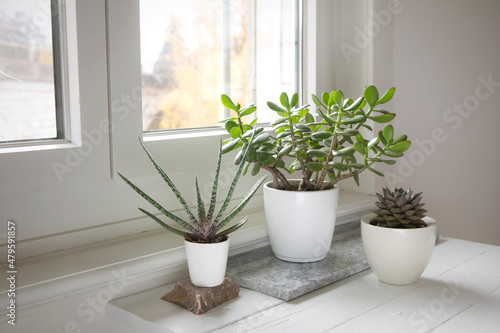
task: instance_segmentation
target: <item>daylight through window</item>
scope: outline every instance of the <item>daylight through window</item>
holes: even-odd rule
[[[266,101],[277,97],[281,91],[298,92],[298,0],[187,0],[175,3],[158,0],[140,0],[143,115],[143,130],[148,131],[219,126],[218,121],[230,115],[221,107],[220,96],[223,92],[241,104],[256,103],[259,108],[258,121],[269,121],[270,115],[266,114]]]
[[[62,87],[59,70],[54,74],[54,63],[60,65],[60,20],[59,1],[43,0],[17,0],[15,1],[3,1],[0,10],[0,142],[60,138],[64,137],[62,98],[57,101],[55,86]],[[57,94],[62,96],[62,92],[58,90]]]

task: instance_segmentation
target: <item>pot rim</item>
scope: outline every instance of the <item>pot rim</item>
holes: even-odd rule
[[[184,238],[184,243],[191,244],[197,246],[201,246],[205,245],[207,246],[223,244],[227,243],[229,240],[229,235],[228,237],[227,235],[225,240],[221,242],[211,243],[202,243],[192,242],[185,239]]]
[[[264,187],[269,190],[282,192],[293,193],[317,193],[327,191],[332,191],[340,189],[336,183],[332,188],[324,190],[314,191],[291,191],[287,190],[277,189],[271,186],[275,183],[273,181],[269,181],[265,183],[264,182]],[[300,182],[300,179],[290,179],[289,182],[293,184],[293,183],[297,183]],[[327,183],[327,181],[324,182]]]
[[[407,228],[409,229],[403,228],[394,228],[380,227],[369,223],[372,217],[376,216],[376,214],[372,213],[365,215],[361,217],[361,223],[365,224],[366,226],[370,228],[374,228],[382,230],[387,230],[387,232],[405,232],[403,231],[411,232],[415,232],[415,231],[428,229],[430,227],[436,227],[437,225],[437,221],[431,217],[430,216],[426,216],[423,218],[424,222],[428,225],[426,227],[418,228]]]

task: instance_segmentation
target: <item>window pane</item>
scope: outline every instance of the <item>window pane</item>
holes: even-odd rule
[[[51,0],[17,0],[15,1],[3,1],[0,11],[0,141],[7,141],[56,138],[57,134],[56,107],[54,85],[51,4]]]
[[[141,0],[141,46],[143,109],[143,127],[144,131],[219,126],[218,121],[228,116],[221,106],[219,96],[223,93],[228,94],[233,100],[244,104],[255,103],[261,107],[258,119],[265,118],[265,97],[272,92],[286,91],[293,94],[297,89],[297,49],[296,0],[186,0],[173,3],[161,0]]]

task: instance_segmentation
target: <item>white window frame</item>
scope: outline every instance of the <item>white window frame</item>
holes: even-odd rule
[[[162,198],[173,211],[180,208],[175,198],[161,182],[140,147],[138,140],[142,133],[139,19],[139,0],[66,0],[68,24],[77,30],[68,30],[68,60],[70,64],[69,80],[72,87],[78,86],[78,90],[71,89],[72,142],[21,150],[15,147],[0,151],[0,171],[4,182],[0,191],[1,224],[11,219],[22,225],[17,236],[25,245],[20,257],[67,248],[157,228],[156,223],[146,218],[136,208],[149,206],[116,175],[117,170],[127,176],[153,196]],[[193,191],[194,175],[198,175],[201,183],[209,182],[216,163],[219,138],[225,132],[219,128],[192,132],[186,131],[171,132],[166,135],[146,135],[145,139],[147,147],[168,172],[181,191],[187,195]],[[321,26],[318,22],[331,22],[332,5],[328,2],[311,0],[303,2],[305,22],[303,54],[305,66],[299,76],[306,82],[302,96],[324,89],[332,89],[331,74],[334,68],[330,54],[333,38],[325,39],[325,35],[331,34],[331,25]],[[64,173],[62,183],[53,168],[54,163],[67,164],[69,157],[76,159],[71,172]],[[235,196],[235,201],[256,181],[255,177],[246,176],[241,178]],[[258,193],[248,206],[248,210],[262,210],[262,198]],[[233,154],[224,155],[225,178],[230,176]],[[71,38],[76,33],[77,39]]]

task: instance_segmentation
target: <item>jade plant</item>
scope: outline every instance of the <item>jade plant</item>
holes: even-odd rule
[[[341,90],[335,90],[330,93],[323,92],[319,97],[313,94],[312,99],[316,107],[317,117],[309,111],[309,105],[299,106],[297,93],[289,97],[284,91],[280,96],[279,103],[267,102],[268,107],[278,115],[277,119],[271,123],[272,132],[264,131],[264,127],[257,127],[257,118],[246,124],[245,119],[257,110],[253,104],[244,107],[234,102],[226,95],[220,96],[223,106],[235,112],[233,116],[222,121],[231,138],[224,140],[223,153],[240,149],[235,158],[235,165],[244,164],[244,174],[249,170],[252,175],[256,175],[262,168],[272,174],[274,188],[283,190],[316,191],[334,187],[339,181],[352,178],[359,187],[359,173],[368,170],[382,177],[382,172],[374,168],[376,163],[395,164],[394,158],[401,157],[411,144],[404,134],[395,136],[393,126],[388,124],[371,139],[373,128],[366,122],[390,123],[396,115],[380,107],[391,100],[396,88],[391,88],[380,97],[376,86],[368,86],[361,97],[354,99],[346,98]],[[298,184],[291,183],[285,175],[301,171],[301,178]],[[249,138],[254,135],[255,139],[251,144]],[[291,162],[287,163],[287,157],[292,158]]]
[[[383,195],[376,193],[379,201],[374,204],[379,208],[374,211],[376,215],[370,222],[370,224],[382,227],[393,228],[421,228],[428,225],[422,220],[425,216],[426,210],[421,207],[425,204],[419,202],[422,200],[422,192],[414,194],[411,189],[405,190],[401,188],[397,188],[391,191],[387,188],[383,188]]]
[[[267,177],[263,177],[254,184],[246,195],[226,214],[225,214],[230,202],[235,188],[242,172],[243,167],[241,166],[237,169],[226,196],[218,212],[215,212],[217,196],[219,174],[221,165],[222,149],[222,143],[220,143],[219,148],[218,160],[208,210],[205,209],[205,204],[202,199],[198,183],[197,177],[195,177],[195,186],[197,197],[197,215],[194,214],[184,198],[170,178],[156,162],[146,148],[141,140],[139,140],[142,147],[150,160],[161,177],[175,195],[178,200],[187,214],[188,220],[182,218],[169,211],[125,177],[119,173],[118,174],[132,189],[164,215],[181,226],[183,230],[172,227],[153,214],[141,208],[138,209],[170,232],[182,236],[188,241],[200,243],[215,243],[223,241],[227,239],[227,235],[237,230],[246,223],[247,217],[227,229],[222,230],[246,205]],[[248,143],[252,145],[252,140]]]

